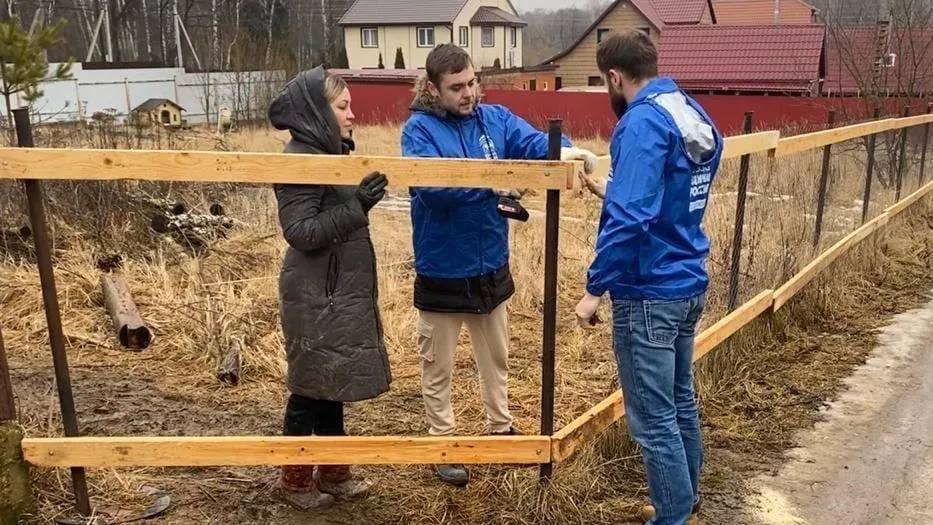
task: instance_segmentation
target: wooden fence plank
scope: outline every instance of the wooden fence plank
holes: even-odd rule
[[[891,206],[885,211],[892,218],[898,215],[929,194],[933,189],[933,181],[930,182],[911,195],[903,199],[899,202]]]
[[[376,170],[386,173],[392,186],[470,187],[555,189],[560,190],[578,185],[577,175],[582,169],[582,161],[539,161],[405,158],[400,157],[311,155],[275,153],[67,149],[39,148],[0,148],[0,179],[93,180],[130,179],[156,181],[268,184],[274,183],[356,185],[367,173]]]
[[[778,146],[780,135],[780,131],[766,131],[764,132],[742,135],[732,136],[724,139],[724,146],[723,159],[738,158],[745,154],[766,153],[774,149]],[[598,164],[596,169],[592,175],[593,177],[605,179],[607,177],[611,167],[611,159],[609,155],[598,156]]]
[[[855,139],[872,134],[895,129],[897,119],[886,119],[882,120],[840,127],[822,131],[782,138],[779,143],[774,155],[780,157],[820,148],[824,146]]]
[[[608,397],[553,435],[551,455],[553,461],[559,462],[568,458],[582,445],[589,441],[624,416],[624,398],[619,390]],[[697,338],[694,353],[694,362],[699,360],[760,315],[770,309],[773,297],[773,290],[766,290],[706,330]]]
[[[559,462],[569,458],[579,447],[595,438],[598,434],[620,419],[624,414],[624,406],[621,391],[617,391],[612,394],[566,426],[552,436],[552,448],[551,453],[552,461]]]
[[[809,264],[774,293],[774,312],[780,309],[833,262],[843,255],[863,240],[886,225],[890,217],[888,213],[884,213],[878,217],[864,225],[839,241]]]
[[[765,290],[757,296],[720,320],[702,333],[696,340],[694,352],[694,361],[697,361],[716,348],[723,342],[767,311],[771,309],[773,302],[774,290]]]
[[[933,123],[933,114],[925,114],[911,117],[906,117],[895,119],[896,124],[893,129],[898,129],[931,123]]]
[[[177,467],[307,465],[352,464],[424,464],[447,463],[484,464],[538,464],[550,462],[550,438],[546,436],[471,437],[331,437],[238,436],[234,437],[111,437],[33,438],[24,440],[22,446],[25,459],[33,465],[44,467],[65,467],[80,466],[96,468],[125,467]]]
[[[766,153],[778,147],[780,136],[780,131],[766,131],[762,132],[728,137],[724,141],[724,146],[723,159],[738,158],[746,154]]]

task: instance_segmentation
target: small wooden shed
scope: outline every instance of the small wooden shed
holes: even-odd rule
[[[132,110],[130,116],[130,123],[134,125],[141,126],[160,125],[170,127],[181,127],[184,123],[182,116],[182,112],[186,110],[172,100],[161,98],[151,98],[141,104]]]

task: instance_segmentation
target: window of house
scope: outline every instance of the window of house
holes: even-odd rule
[[[639,27],[638,30],[644,33],[649,36],[651,35],[651,32],[650,27]]]
[[[597,43],[601,43],[611,32],[611,29],[597,29]]]
[[[433,27],[417,27],[417,47],[434,47],[435,43],[435,31]]]
[[[482,47],[495,47],[495,28],[487,26],[482,28],[481,38],[482,40]]]
[[[549,83],[546,81],[545,80],[542,84],[542,88],[545,92],[546,91],[549,89]]]
[[[513,48],[517,48],[518,36],[518,28],[516,27],[512,27],[511,30],[511,47]]]
[[[591,76],[589,77],[588,78],[588,86],[603,86],[604,84],[604,80],[602,76]]]
[[[469,47],[469,26],[460,26],[459,31],[459,45],[463,47]]]
[[[361,43],[363,48],[376,48],[379,46],[378,39],[378,32],[377,28],[371,27],[365,27],[361,29]]]

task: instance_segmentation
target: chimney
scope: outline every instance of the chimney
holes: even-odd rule
[[[775,25],[780,24],[781,20],[780,15],[780,0],[774,0],[774,23]]]

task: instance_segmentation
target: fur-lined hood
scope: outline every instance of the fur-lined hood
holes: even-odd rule
[[[418,78],[415,83],[413,91],[414,97],[410,106],[410,111],[419,111],[431,114],[439,118],[450,118],[449,114],[445,109],[441,107],[438,98],[432,94],[428,88],[428,79],[426,74]],[[478,95],[474,103],[474,112],[483,100],[484,94],[481,88],[478,91]]]

